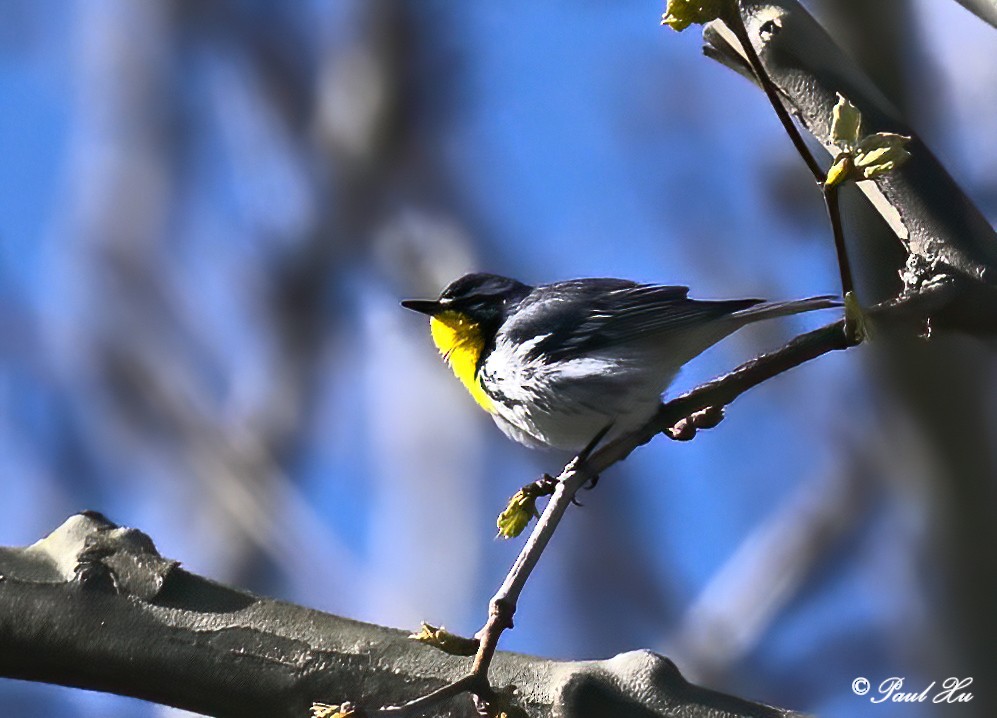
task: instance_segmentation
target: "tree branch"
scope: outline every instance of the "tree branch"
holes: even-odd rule
[[[957,282],[961,291],[949,293],[947,305],[938,308],[932,318],[936,326],[989,335],[997,333],[997,233],[877,87],[796,0],[739,0],[740,13],[752,52],[746,52],[733,29],[714,23],[703,30],[709,56],[752,78],[750,56],[756,56],[777,90],[781,101],[833,157],[839,153],[831,134],[832,110],[840,92],[862,112],[863,132],[889,131],[913,137],[908,146],[910,160],[901,167],[875,179],[856,183],[910,254],[902,273],[905,294],[914,294],[942,279]]]
[[[157,553],[150,539],[139,531],[117,527],[96,513],[74,515],[46,538],[27,548],[0,548],[0,674],[7,677],[48,682],[122,694],[216,716],[304,718],[314,701],[348,700],[368,706],[396,702],[446,686],[469,669],[469,659],[455,659],[407,638],[401,631],[361,623],[234,590],[189,573]],[[611,715],[621,718],[704,718],[720,714],[759,718],[799,716],[688,684],[670,661],[648,651],[635,651],[605,661],[561,662],[498,652],[490,671],[498,685],[516,684],[518,703],[535,716],[555,714],[571,718]],[[464,717],[475,715],[469,701],[453,701],[435,708],[433,716]]]

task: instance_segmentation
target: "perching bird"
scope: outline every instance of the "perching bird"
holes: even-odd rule
[[[488,411],[504,434],[528,446],[545,446],[577,451],[607,430],[614,437],[638,428],[653,416],[663,393],[684,364],[740,327],[759,320],[837,306],[841,303],[830,295],[772,304],[758,299],[703,301],[688,299],[686,287],[643,284],[621,279],[599,278],[578,279],[533,287],[503,276],[475,272],[461,277],[445,288],[437,300],[405,300],[401,306],[429,315],[433,340],[446,362],[481,407]]]

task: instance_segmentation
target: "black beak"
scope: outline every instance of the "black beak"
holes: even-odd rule
[[[418,312],[432,316],[440,312],[442,308],[438,300],[405,300],[400,303],[402,307]]]

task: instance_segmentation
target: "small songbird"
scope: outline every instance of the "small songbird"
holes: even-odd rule
[[[665,390],[685,363],[739,328],[754,321],[839,306],[841,301],[829,296],[771,303],[756,299],[701,301],[687,298],[687,287],[643,284],[621,279],[590,278],[565,281],[534,287],[496,274],[472,273],[451,282],[436,300],[405,300],[401,306],[429,315],[432,338],[444,359],[475,400],[508,436],[528,446],[579,450],[607,431],[610,438],[638,428],[652,417]]]

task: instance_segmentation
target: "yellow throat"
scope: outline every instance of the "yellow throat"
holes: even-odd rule
[[[434,342],[444,359],[478,404],[491,414],[494,410],[491,399],[484,391],[477,376],[477,364],[485,345],[485,339],[479,325],[460,312],[454,311],[445,311],[431,317],[430,322],[431,332]]]

